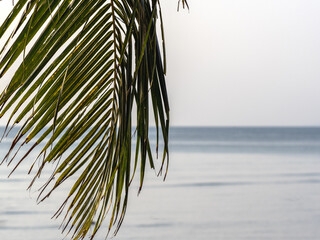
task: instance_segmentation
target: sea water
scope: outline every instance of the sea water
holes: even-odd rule
[[[164,183],[161,177],[156,177],[157,172],[150,169],[147,172],[144,188],[137,197],[138,186],[134,185],[131,190],[127,214],[121,229],[114,239],[125,240],[134,239],[147,240],[201,240],[217,239],[226,240],[287,240],[320,240],[320,128],[313,127],[303,128],[269,128],[203,128],[171,127],[170,132],[170,161],[167,179]],[[64,199],[67,192],[60,190],[39,205],[36,204],[38,190],[25,191],[33,177],[27,175],[30,163],[37,155],[36,151],[23,163],[8,180],[7,176],[13,167],[0,166],[0,240],[58,240],[64,237],[58,229],[62,219],[50,219]],[[0,155],[4,156],[10,145],[10,136],[0,144]],[[107,227],[107,222],[97,236],[97,240],[104,239]],[[150,133],[151,141],[155,142],[155,133],[153,128]],[[44,181],[50,175],[48,170],[40,181]],[[161,158],[157,164],[159,168]]]

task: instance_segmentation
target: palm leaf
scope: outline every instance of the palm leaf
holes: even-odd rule
[[[160,171],[168,164],[169,105],[165,81],[165,67],[157,35],[157,21],[161,13],[160,2],[156,0],[81,0],[77,1],[65,0],[19,0],[0,28],[1,41],[16,18],[20,20],[0,51],[0,79],[11,78],[10,82],[0,97],[1,116],[10,115],[7,127],[22,123],[21,127],[2,163],[7,161],[9,165],[14,158],[9,158],[11,151],[20,151],[18,145],[24,145],[29,148],[13,170],[41,143],[43,147],[34,163],[41,162],[31,186],[47,164],[52,163],[56,164],[56,168],[40,192],[39,201],[43,200],[62,184],[73,176],[77,178],[66,199],[54,216],[58,217],[65,210],[64,229],[73,233],[72,239],[83,239],[88,233],[90,227],[94,222],[93,238],[105,218],[109,217],[108,232],[115,225],[115,233],[119,230],[127,208],[129,187],[137,168],[140,168],[140,191],[143,185],[146,166],[154,167],[149,137],[149,117],[151,104],[157,131],[157,152],[160,135],[163,141],[163,156]],[[136,109],[136,128],[132,126],[134,109]],[[9,77],[7,72],[14,68],[14,75]],[[135,152],[132,152],[132,144],[136,145]],[[11,129],[6,128],[4,135]],[[162,19],[160,25],[163,34]],[[187,1],[182,1],[183,7]]]

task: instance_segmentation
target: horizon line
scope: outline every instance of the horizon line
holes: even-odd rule
[[[170,125],[170,127],[185,128],[229,128],[309,128],[307,127],[311,128],[320,127],[320,125]],[[7,126],[5,125],[0,124],[1,129],[2,128]],[[23,125],[15,125],[15,127],[20,127]],[[156,127],[155,125],[151,125],[148,127]],[[11,125],[9,125],[8,128],[8,129],[13,126]],[[136,127],[134,124],[132,127]]]

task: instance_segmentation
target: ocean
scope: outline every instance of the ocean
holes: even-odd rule
[[[162,177],[156,177],[157,172],[148,169],[144,187],[139,196],[137,183],[132,186],[126,218],[118,234],[114,239],[119,240],[137,239],[142,240],[245,240],[320,240],[320,127],[210,127],[171,127],[170,132],[170,164],[167,178],[164,183]],[[64,237],[58,229],[62,219],[50,219],[67,194],[62,189],[37,206],[36,202],[38,190],[25,191],[33,177],[27,175],[30,163],[37,155],[36,151],[23,163],[9,179],[7,177],[13,167],[0,166],[0,240],[58,240]],[[9,146],[11,135],[0,144],[0,156],[4,156]],[[95,239],[99,240],[105,239],[107,224],[100,231]],[[50,174],[47,170],[39,180],[39,184],[43,183]],[[149,136],[154,143],[155,133],[153,128]],[[157,161],[159,167],[161,159]]]

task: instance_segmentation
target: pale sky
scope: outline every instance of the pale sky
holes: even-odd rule
[[[315,125],[320,126],[320,13],[320,0],[189,0],[190,10],[181,10],[177,12],[177,0],[162,0],[162,8],[165,25],[168,66],[167,82],[171,106],[171,125],[232,126],[310,126]],[[0,4],[0,21],[2,22],[9,9],[3,5],[12,2],[2,0]]]

